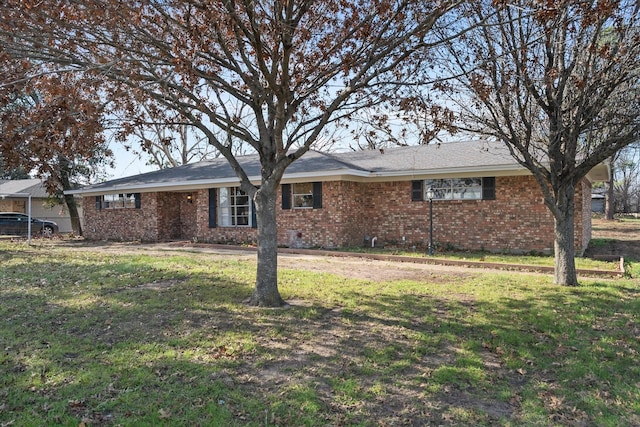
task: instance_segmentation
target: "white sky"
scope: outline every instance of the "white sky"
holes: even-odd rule
[[[110,180],[139,174],[155,170],[157,170],[157,168],[153,166],[147,165],[144,159],[140,159],[129,151],[126,151],[120,143],[112,143],[110,148],[113,150],[115,167],[113,168],[107,168],[106,172],[109,176],[108,179]]]

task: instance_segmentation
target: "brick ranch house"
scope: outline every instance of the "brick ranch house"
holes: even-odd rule
[[[431,145],[411,146],[392,149],[341,153],[309,152],[290,166],[284,175],[277,201],[278,239],[281,246],[330,248],[369,245],[426,247],[429,239],[429,202],[425,194],[430,187],[433,191],[433,238],[437,247],[508,252],[551,252],[553,247],[553,218],[546,207],[534,178],[512,158],[503,144],[484,141],[471,141]],[[85,238],[93,239],[157,241],[178,240],[224,243],[256,242],[255,215],[251,200],[238,189],[239,181],[226,161],[221,158],[94,184],[71,192],[82,197]],[[602,164],[592,170],[576,191],[575,246],[579,253],[586,248],[591,236],[591,182],[608,178],[608,165]],[[238,158],[250,177],[259,184],[260,164],[256,154]]]

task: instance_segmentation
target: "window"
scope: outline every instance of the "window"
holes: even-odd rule
[[[312,183],[297,183],[292,185],[293,195],[293,208],[313,208],[313,188]]]
[[[230,187],[226,188],[220,188],[218,192],[218,224],[223,227],[252,226],[252,210],[251,201],[248,195],[237,187]]]
[[[429,179],[422,181],[413,181],[411,190],[412,200],[427,200],[426,192],[431,189],[434,195],[433,200],[495,200],[495,177],[485,177],[483,178],[459,178],[437,179]]]
[[[281,185],[282,193],[282,209],[317,209],[322,208],[322,182],[309,182],[305,183],[285,184]]]
[[[463,178],[459,179],[445,179],[425,180],[424,187],[426,192],[430,187],[433,191],[435,200],[466,200],[464,199],[478,200],[482,199],[482,182],[481,178]]]
[[[96,197],[96,209],[115,209],[134,208],[138,209],[141,207],[140,200],[141,200],[140,193],[122,193],[118,194],[110,194]]]

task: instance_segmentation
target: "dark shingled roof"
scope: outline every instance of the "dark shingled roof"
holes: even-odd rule
[[[446,176],[446,174],[498,170],[518,170],[522,169],[510,155],[504,144],[477,140],[473,141],[401,147],[391,149],[358,151],[339,153],[325,153],[310,151],[290,165],[285,172],[283,179],[313,181],[332,176],[355,177],[362,179],[385,176],[394,177],[432,174]],[[108,181],[91,185],[69,192],[73,194],[125,191],[156,191],[163,188],[176,190],[180,187],[189,188],[204,188],[208,186],[237,183],[238,179],[225,158],[220,158]],[[239,162],[249,177],[259,182],[260,166],[258,155],[238,156]]]

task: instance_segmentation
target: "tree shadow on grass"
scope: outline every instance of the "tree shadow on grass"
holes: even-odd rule
[[[353,422],[374,419],[392,422],[409,419],[416,424],[446,423],[453,420],[485,424],[546,422],[550,419],[565,424],[600,423],[607,419],[629,420],[634,412],[619,404],[626,401],[632,408],[637,392],[635,386],[640,378],[632,366],[640,349],[636,340],[638,307],[633,301],[634,291],[620,286],[617,292],[601,294],[588,291],[560,289],[539,295],[534,293],[523,297],[505,297],[489,302],[473,298],[442,298],[429,295],[375,296],[351,295],[360,301],[360,309],[337,312],[330,308],[314,322],[316,334],[293,352],[288,347],[268,365],[271,372],[295,374],[309,365],[311,357],[317,391],[325,391],[323,401],[336,402],[337,383],[355,381],[350,401],[348,393],[344,399],[356,407],[343,410],[349,413]],[[375,390],[382,390],[380,400],[375,399]],[[320,351],[314,352],[314,341],[320,343]],[[326,351],[328,342],[334,345],[335,351]],[[624,351],[612,358],[618,345]]]
[[[83,261],[63,260],[30,261],[28,268],[49,273],[21,280],[21,267],[4,273],[1,307],[6,326],[1,333],[4,351],[1,360],[0,422],[22,424],[77,424],[83,420],[93,425],[129,424],[260,425],[413,425],[468,424],[484,425],[571,424],[604,424],[608,417],[630,421],[637,400],[638,311],[636,290],[602,284],[573,289],[526,286],[493,300],[458,291],[441,294],[415,291],[404,293],[340,291],[345,300],[358,300],[358,306],[344,307],[303,300],[285,311],[244,307],[240,302],[252,289],[251,283],[214,269],[202,272],[180,271],[154,267],[144,260],[124,261],[114,269],[97,263],[88,282]]]
[[[2,338],[4,353],[1,359],[0,422],[7,423],[45,425],[79,423],[82,419],[95,425],[120,421],[155,424],[165,418],[178,422],[190,406],[186,401],[182,409],[164,395],[177,392],[205,409],[202,420],[225,413],[229,416],[229,410],[211,400],[223,386],[211,378],[211,374],[237,359],[229,343],[237,325],[240,296],[249,294],[252,286],[208,273],[189,273],[166,280],[167,270],[147,266],[144,262],[121,262],[111,266],[97,265],[87,271],[86,262],[58,261],[45,259],[5,268],[1,274],[2,312],[4,323]],[[25,274],[27,270],[44,273]],[[163,401],[174,408],[164,408]]]

